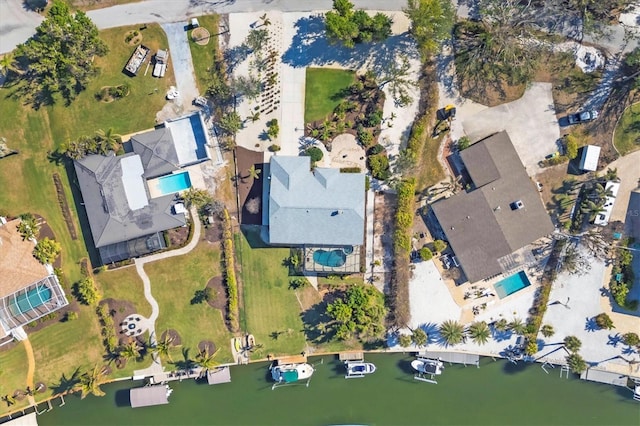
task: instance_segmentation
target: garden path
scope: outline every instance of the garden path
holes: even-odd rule
[[[146,299],[152,307],[152,312],[149,318],[149,330],[151,343],[155,344],[157,340],[155,329],[155,323],[159,315],[159,306],[151,292],[151,283],[149,278],[144,269],[145,264],[172,257],[186,254],[193,250],[200,240],[201,232],[201,225],[197,211],[193,206],[190,210],[190,214],[195,228],[193,236],[191,240],[186,246],[179,249],[164,252],[142,258],[135,259],[136,270],[143,282],[144,288],[144,294]],[[151,366],[145,369],[137,370],[134,372],[134,376],[143,376],[152,375],[162,371],[160,359],[154,351],[153,357],[154,362]]]
[[[25,347],[26,355],[27,353],[28,367],[26,381],[26,386],[30,389],[34,389],[35,359],[33,349],[31,344],[28,338],[23,340]],[[35,399],[33,395],[28,395],[28,400],[31,406],[35,404]]]

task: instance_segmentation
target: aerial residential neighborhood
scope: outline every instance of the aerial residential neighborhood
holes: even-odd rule
[[[0,424],[424,424],[426,413],[434,424],[637,424],[640,388],[640,5],[630,0],[585,1],[439,0],[311,0],[307,1],[7,0],[0,3]],[[463,401],[467,409],[452,408],[451,401]]]

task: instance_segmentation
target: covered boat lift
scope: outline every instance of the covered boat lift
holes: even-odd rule
[[[134,388],[130,390],[130,400],[132,408],[169,404],[168,397],[171,391],[167,385],[157,385],[155,386],[147,386],[140,388]]]

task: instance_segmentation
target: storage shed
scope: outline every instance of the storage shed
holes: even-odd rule
[[[580,162],[580,169],[587,171],[596,171],[597,169],[601,147],[592,145],[588,145],[583,148],[582,155]]]

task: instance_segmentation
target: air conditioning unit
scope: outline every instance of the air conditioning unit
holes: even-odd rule
[[[511,205],[512,210],[516,210],[524,208],[524,203],[520,200],[516,200],[518,201],[514,201]]]

